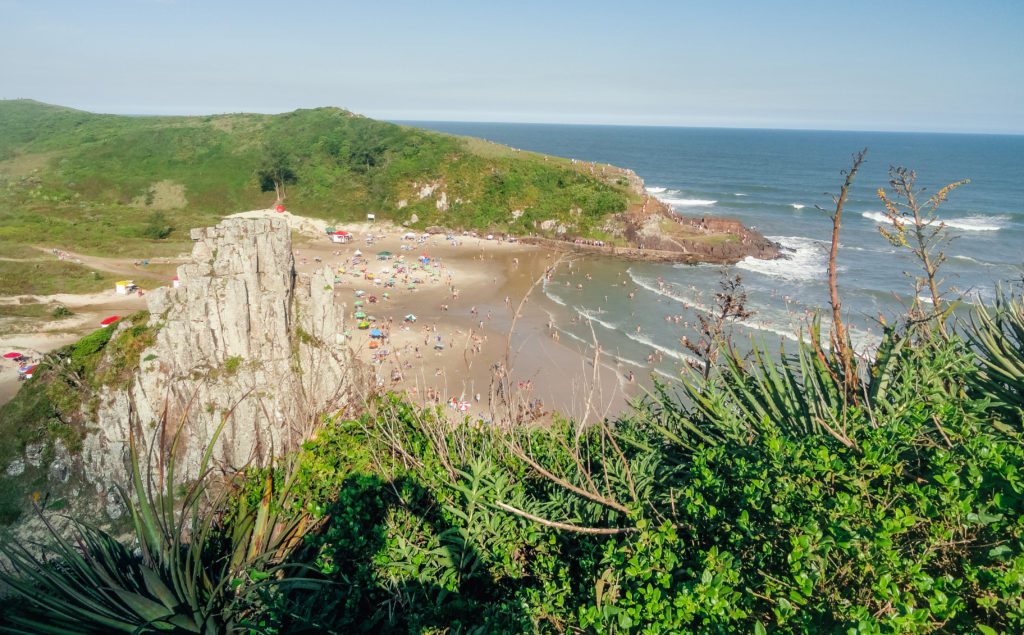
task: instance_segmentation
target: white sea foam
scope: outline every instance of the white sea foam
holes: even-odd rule
[[[980,264],[982,265],[987,264],[975,258],[969,256],[963,255],[955,255],[951,258],[970,262],[976,264]]]
[[[554,302],[559,305],[564,306],[568,306],[566,302],[557,295],[545,289],[544,292],[547,297]]]
[[[666,191],[666,187],[655,186],[646,187],[646,191],[651,194],[656,194],[663,193]]]
[[[601,325],[610,330],[617,331],[618,327],[614,324],[606,321],[599,318],[595,312],[577,307],[573,307],[577,312],[578,314],[584,318]]]
[[[743,193],[742,193],[734,193],[734,196],[741,197],[746,197],[750,195]]]
[[[945,226],[966,231],[997,231],[1005,227],[1006,223],[1010,220],[1008,216],[987,216],[979,214],[965,217],[946,219],[939,219]],[[887,226],[891,224],[885,214],[878,212],[869,211],[862,212],[862,216]]]
[[[624,332],[625,335],[631,340],[657,350],[678,360],[683,361],[689,360],[699,362],[697,358],[677,350],[672,349],[659,345],[644,335],[636,333]]]
[[[795,209],[798,210],[805,208],[805,204],[791,203],[790,206]]]
[[[771,236],[770,239],[780,243],[784,247],[794,251],[783,251],[783,257],[773,260],[764,260],[748,257],[735,265],[742,269],[773,277],[796,281],[822,279],[826,276],[827,262],[827,254],[820,241],[804,237]]]
[[[715,200],[696,199],[682,198],[672,198],[667,197],[660,199],[664,202],[672,206],[682,207],[703,206],[710,206],[718,202]]]

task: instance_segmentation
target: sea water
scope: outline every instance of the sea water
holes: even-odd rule
[[[915,169],[922,200],[948,183],[970,178],[972,182],[955,190],[937,212],[956,239],[949,245],[941,271],[945,287],[970,302],[992,302],[998,285],[1020,283],[1024,270],[1024,136],[517,124],[408,122],[413,125],[456,134],[480,137],[520,149],[631,168],[645,181],[648,191],[684,216],[709,215],[736,219],[787,247],[787,258],[771,261],[747,259],[729,268],[729,274],[741,274],[752,317],[732,325],[735,338],[764,340],[769,347],[798,338],[816,307],[828,307],[827,259],[831,222],[826,211],[835,207],[830,194],[838,194],[856,152],[868,147],[865,161],[855,179],[844,210],[837,267],[844,312],[855,345],[869,354],[881,330],[879,316],[892,321],[914,297],[911,276],[921,272],[907,249],[895,249],[877,231],[885,216],[876,190],[888,187],[890,165]],[[578,258],[545,283],[543,307],[562,340],[589,349],[597,342],[608,359],[643,375],[675,377],[690,355],[680,342],[682,337],[696,338],[699,315],[712,311],[722,267],[632,262],[601,258]]]

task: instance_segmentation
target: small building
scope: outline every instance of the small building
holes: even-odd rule
[[[115,289],[116,293],[126,295],[131,293],[135,291],[137,287],[131,280],[124,280],[115,282]]]

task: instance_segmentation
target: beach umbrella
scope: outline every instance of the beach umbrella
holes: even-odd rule
[[[375,340],[371,340],[369,344],[369,348],[373,349],[378,347],[379,345],[377,341]]]
[[[279,213],[281,213],[285,211],[285,209],[283,205],[279,205],[274,209]]]
[[[409,314],[405,316],[405,319],[409,321],[415,322],[417,318],[414,314]]]
[[[414,284],[409,284],[407,288],[411,290],[415,290],[416,289],[416,285]]]
[[[364,302],[363,300],[357,300],[354,302],[354,306],[359,307],[359,306],[363,306]]]
[[[360,329],[365,329],[369,328],[369,322],[365,321],[362,321],[358,323],[357,327]]]
[[[117,315],[106,318],[100,324],[105,327],[121,319],[121,316],[115,316]]]
[[[384,298],[388,298],[390,297],[390,293],[389,292],[385,292],[381,294]],[[392,284],[394,281],[395,280],[391,280]]]
[[[355,256],[361,256],[362,254],[361,250],[359,250],[357,249],[354,253]]]
[[[371,315],[370,314],[367,319],[372,322],[374,322],[376,321],[376,317]]]
[[[371,329],[370,332],[370,336],[373,337],[377,338],[382,336],[382,332],[378,329]]]
[[[10,352],[4,355],[3,354],[3,358],[8,359],[16,359],[20,357],[21,357],[21,353],[14,352]]]
[[[359,319],[366,318],[366,313],[362,311],[358,311],[353,314],[353,317]]]
[[[458,410],[461,411],[466,411],[470,409],[471,405],[469,402],[462,401],[464,402],[458,402]]]
[[[392,252],[388,251],[382,251],[377,253],[378,258],[379,257],[389,257],[393,255]]]

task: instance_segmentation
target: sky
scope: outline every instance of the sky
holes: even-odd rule
[[[0,0],[0,99],[28,98],[95,112],[134,114],[271,113],[333,105],[379,119],[417,121],[476,121],[804,129],[953,132],[1024,134],[1024,0],[894,0],[605,1],[595,0],[365,1],[81,0]]]

